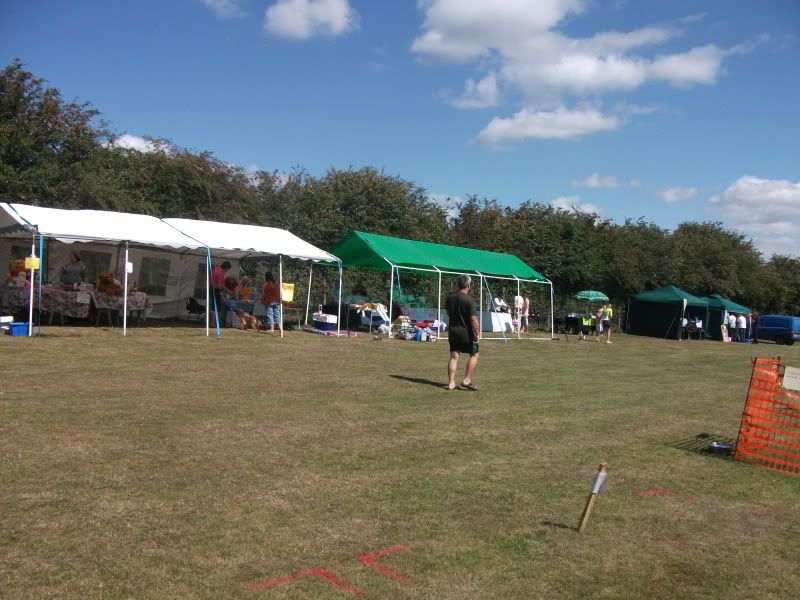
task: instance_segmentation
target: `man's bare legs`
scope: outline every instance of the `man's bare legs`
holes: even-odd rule
[[[479,352],[469,357],[466,367],[463,382],[464,385],[468,385],[472,383],[472,378],[477,366],[479,356]]]
[[[451,352],[447,367],[448,377],[448,389],[454,389],[457,387],[456,382],[456,377],[460,353],[458,352]],[[474,355],[470,356],[467,362],[463,381],[463,385],[468,385],[472,383],[472,379],[478,364],[479,352]]]
[[[451,352],[447,367],[448,377],[448,389],[455,389],[456,385],[455,378],[459,360],[460,352]]]

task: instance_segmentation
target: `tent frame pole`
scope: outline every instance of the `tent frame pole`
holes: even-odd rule
[[[28,280],[30,288],[29,301],[28,337],[32,337],[33,331],[33,314],[34,292],[34,270],[32,266],[30,270],[30,275]],[[36,240],[36,233],[32,231],[31,250],[30,256],[35,258],[36,254],[35,250]]]
[[[343,269],[342,262],[337,259],[338,270],[339,278],[337,312],[337,338],[341,336],[341,327],[342,305],[343,277]]]
[[[39,233],[39,258],[40,262],[38,276],[38,300],[37,304],[38,310],[38,334],[41,335],[42,304],[42,292],[44,261],[44,236]]]
[[[522,311],[520,307],[517,317],[518,322],[517,329],[517,340],[521,339],[521,329],[522,325],[521,323],[522,315]],[[517,280],[517,297],[521,297],[521,284],[519,278],[515,277]],[[516,306],[515,309],[516,312]],[[513,325],[513,320],[512,323]]]
[[[206,258],[207,267],[206,270],[206,291],[205,295],[206,299],[206,320],[206,337],[210,337],[210,306],[211,302],[210,291],[210,274],[211,270],[210,255],[210,251],[209,249]]]
[[[128,280],[129,242],[125,240],[124,274],[123,293],[123,337],[127,336],[127,316],[128,312],[127,308],[128,302]]]
[[[484,285],[483,275],[479,272],[475,271],[479,274],[479,327],[479,335],[482,339],[483,333],[483,283]]]
[[[441,325],[441,304],[442,282],[442,272],[438,268],[434,266],[438,274],[438,284],[437,307],[437,320]]]
[[[393,309],[393,300],[394,278],[395,265],[387,259],[384,260],[391,266],[390,283],[389,306],[389,332],[388,337],[391,338],[392,336],[393,323],[392,319]]]
[[[307,295],[307,299],[305,315],[305,321],[304,323],[307,327],[308,323],[308,320],[310,304],[311,291],[313,272],[313,268],[314,264],[312,260],[309,270],[309,279]]]
[[[283,317],[283,276],[282,259],[282,255],[278,254],[279,260],[279,324],[280,336],[282,340],[284,336]]]

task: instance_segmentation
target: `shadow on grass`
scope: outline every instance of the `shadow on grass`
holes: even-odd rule
[[[546,526],[554,528],[568,530],[577,531],[578,529],[576,526],[572,526],[561,523],[558,523],[546,520],[542,520],[544,521],[540,521],[540,524]]]
[[[729,437],[704,432],[698,434],[677,440],[666,442],[666,446],[695,453],[702,455],[724,460],[732,460],[733,450],[735,446],[736,440]],[[712,448],[712,443],[721,444],[728,446],[730,450]]]
[[[439,388],[444,389],[445,383],[439,381],[435,381],[427,379],[410,377],[399,375],[388,375],[392,378],[423,385],[430,385]]]

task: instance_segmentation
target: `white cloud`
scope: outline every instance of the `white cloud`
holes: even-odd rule
[[[693,187],[670,187],[661,189],[656,192],[656,197],[666,203],[674,203],[687,200],[697,195],[698,190]]]
[[[429,199],[432,203],[440,207],[444,210],[446,215],[449,220],[455,219],[459,215],[460,206],[464,203],[464,199],[458,195],[440,194],[430,194]]]
[[[220,18],[229,18],[242,16],[245,14],[240,5],[240,0],[200,0],[204,5],[210,9]]]
[[[561,196],[550,202],[551,206],[557,209],[564,210],[570,212],[599,215],[601,211],[599,207],[593,204],[581,202],[579,195],[574,195],[572,196]]]
[[[598,9],[591,0],[504,0],[500,3],[481,0],[417,0],[424,17],[422,30],[410,48],[421,60],[472,65],[485,75],[477,79],[471,78],[465,82],[465,93],[454,104],[461,107],[483,107],[496,105],[501,100],[497,89],[502,89],[507,98],[517,97],[522,109],[514,118],[494,120],[478,137],[485,138],[488,130],[508,125],[528,126],[531,120],[520,118],[527,114],[543,115],[554,106],[566,106],[569,98],[598,100],[598,95],[632,91],[650,82],[663,82],[679,88],[714,84],[723,71],[725,59],[732,54],[746,52],[751,46],[741,45],[726,50],[710,44],[673,53],[654,54],[652,48],[674,41],[702,16],[691,16],[664,26],[648,26],[630,31],[603,31],[587,38],[573,38],[556,29],[569,18],[584,14],[589,8]],[[549,137],[561,139],[575,135],[527,135],[522,131],[517,134],[509,132],[502,138],[520,140],[532,137]],[[648,114],[656,109],[633,106],[623,112],[630,115]],[[590,128],[580,134],[618,128],[622,124],[615,120],[613,126]],[[615,119],[610,114],[601,116],[605,120]]]
[[[423,32],[412,44],[411,49],[421,57],[447,62],[468,63],[495,53],[500,63],[502,78],[521,87],[528,96],[538,97],[544,88],[556,93],[567,91],[579,94],[601,91],[624,91],[634,89],[651,80],[664,80],[679,86],[713,83],[721,71],[723,59],[731,52],[710,44],[680,53],[661,55],[651,59],[635,52],[640,49],[665,43],[679,36],[680,27],[645,27],[628,32],[606,31],[587,38],[570,38],[554,29],[568,16],[584,12],[588,3],[581,0],[505,0],[501,4],[480,0],[425,0],[421,5],[425,13]]]
[[[713,198],[709,201],[726,223],[734,227],[746,235],[752,236],[755,244],[765,255],[778,254],[800,255],[800,182],[763,179],[751,176],[743,176],[727,188],[722,195]]]
[[[486,146],[495,147],[501,146],[503,142],[533,139],[570,139],[601,131],[611,131],[621,126],[621,122],[617,117],[607,116],[594,109],[569,110],[561,106],[553,110],[531,111],[524,108],[510,118],[494,118],[478,135],[478,141]]]
[[[684,53],[667,56],[660,56],[655,59],[650,66],[651,78],[664,80],[676,87],[689,87],[695,84],[711,84],[715,82],[721,71],[723,59],[729,53],[713,45],[708,45],[700,48],[696,48]]]
[[[599,173],[595,172],[586,179],[581,181],[575,180],[571,182],[572,187],[585,188],[616,188],[620,185],[616,177],[612,176],[601,176]]]
[[[348,0],[279,0],[266,10],[264,29],[275,36],[303,40],[320,35],[338,36],[358,28],[358,14],[350,5]]]
[[[467,80],[462,96],[452,101],[453,105],[459,108],[485,108],[497,106],[501,103],[501,96],[498,88],[495,74],[492,73],[483,79],[477,82],[472,79]]]
[[[630,180],[629,185],[632,189],[633,188],[637,189],[641,187],[641,181],[637,179],[634,179]]]
[[[154,152],[163,149],[162,145],[154,141],[137,136],[128,134],[125,134],[114,139],[110,146],[135,150],[141,152]]]

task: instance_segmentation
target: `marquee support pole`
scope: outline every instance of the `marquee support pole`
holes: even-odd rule
[[[129,245],[127,241],[125,243],[124,272],[123,295],[123,336],[127,336],[127,319],[128,287],[128,275],[129,253]]]
[[[280,337],[283,338],[284,337],[283,316],[283,278],[282,259],[282,255],[279,255],[279,323]]]
[[[390,291],[389,314],[389,336],[391,339],[393,324],[392,320],[393,308],[393,300],[394,278],[394,264],[390,263],[391,267],[390,284]]]
[[[32,337],[33,327],[33,311],[34,289],[34,270],[31,266],[29,280],[30,291],[29,298],[29,308],[28,331],[28,337]],[[36,236],[35,231],[32,235],[31,248],[31,258],[36,256],[35,252]]]

